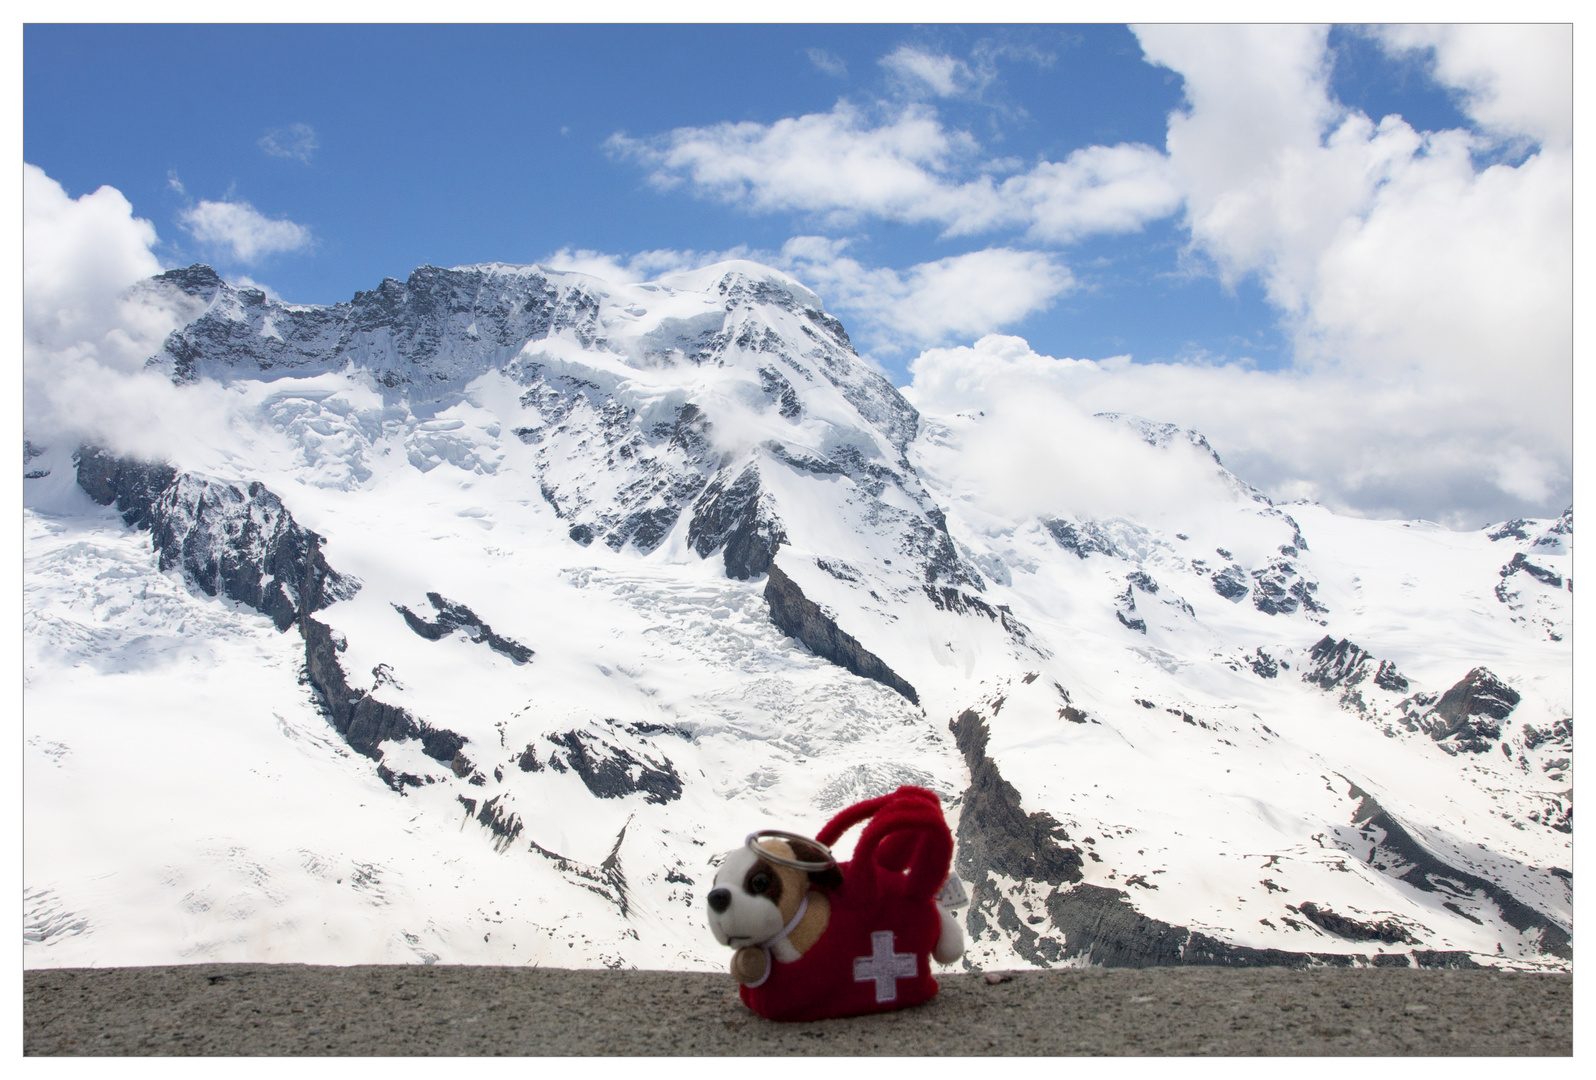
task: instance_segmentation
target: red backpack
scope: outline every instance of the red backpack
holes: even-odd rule
[[[773,1020],[804,1021],[888,1011],[925,1002],[938,992],[930,955],[940,936],[942,923],[935,897],[949,875],[953,842],[937,796],[924,788],[904,786],[892,794],[860,802],[838,813],[815,838],[829,847],[852,826],[868,819],[850,861],[840,865],[842,885],[824,890],[830,904],[830,921],[818,941],[794,963],[773,962],[770,974],[758,987],[741,986],[741,998],[754,1012]]]

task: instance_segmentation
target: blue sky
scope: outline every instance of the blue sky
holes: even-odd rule
[[[1298,27],[1133,30],[1122,26],[31,26],[24,31],[24,156],[75,200],[109,184],[157,231],[153,254],[165,266],[203,260],[297,302],[333,303],[424,263],[538,262],[641,277],[730,254],[770,261],[818,290],[867,353],[904,386],[940,352],[1000,372],[988,334],[1020,337],[1036,355],[1100,360],[1124,354],[1172,373],[1158,385],[1108,373],[1079,392],[1095,403],[1199,426],[1274,495],[1318,498],[1353,512],[1469,521],[1517,507],[1556,513],[1569,496],[1568,421],[1546,421],[1572,368],[1567,336],[1538,329],[1563,309],[1504,300],[1501,280],[1564,280],[1566,259],[1553,251],[1567,215],[1571,122],[1559,99],[1564,37]],[[1481,420],[1467,445],[1434,447],[1423,396],[1490,401],[1489,384],[1506,375],[1530,399],[1510,422]],[[1310,439],[1290,410],[1336,409]],[[1506,251],[1496,237],[1529,214],[1533,228]],[[1378,422],[1358,420],[1371,393],[1388,402]]]
[[[636,137],[728,121],[760,122],[829,111],[840,97],[861,104],[909,99],[881,60],[902,46],[963,58],[982,45],[992,52],[990,81],[977,95],[938,102],[944,125],[968,130],[992,156],[1055,161],[1090,144],[1163,143],[1166,115],[1182,103],[1180,76],[1146,62],[1127,27],[716,27],[32,26],[25,33],[25,156],[77,195],[111,183],[156,225],[168,261],[210,260],[225,272],[249,275],[294,301],[331,303],[423,263],[540,262],[563,247],[615,253],[660,249],[777,251],[795,232],[857,237],[849,253],[873,265],[901,268],[979,247],[988,237],[939,238],[938,225],[875,220],[830,230],[811,213],[755,213],[647,184],[643,170],[606,145],[618,131]],[[1277,318],[1252,280],[1227,288],[1180,256],[1185,239],[1172,214],[1134,233],[1088,237],[1061,250],[1083,287],[1005,328],[1058,355],[1100,357],[1126,352],[1143,361],[1201,354],[1278,366],[1283,360]],[[1394,60],[1359,35],[1337,30],[1334,88],[1343,101],[1378,116],[1392,111],[1432,128],[1463,123],[1447,92],[1424,77],[1419,59]],[[247,202],[267,217],[303,224],[313,239],[306,248],[244,260],[221,245],[200,243],[176,221],[182,210],[199,199]],[[878,349],[878,359],[901,372],[909,356]],[[156,87],[169,109],[151,110],[143,87]],[[281,131],[274,156],[260,141]]]

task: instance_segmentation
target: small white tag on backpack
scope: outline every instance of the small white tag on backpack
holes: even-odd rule
[[[951,911],[968,904],[969,900],[967,893],[962,883],[956,874],[950,873],[948,878],[936,896],[936,901],[940,907]]]

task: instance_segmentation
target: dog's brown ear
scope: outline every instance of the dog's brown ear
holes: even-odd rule
[[[833,888],[841,886],[843,878],[834,861],[822,871],[807,871],[810,884],[814,886]],[[821,862],[828,858],[827,854],[815,846],[800,839],[795,839],[790,842],[794,857],[805,862]]]
[[[841,886],[843,882],[843,877],[839,867],[834,864],[821,871],[810,871],[808,876],[811,886],[826,888],[836,888]]]

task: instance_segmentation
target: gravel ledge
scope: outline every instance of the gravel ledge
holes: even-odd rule
[[[971,974],[944,975],[939,997],[918,1008],[883,1015],[813,1023],[781,1024],[755,1017],[737,1000],[729,977],[699,973],[572,970],[463,966],[200,965],[24,971],[24,1053],[28,1055],[535,1055],[1267,1055],[1571,1055],[1572,976],[1565,974],[1399,969],[1313,970],[1186,968],[1025,971],[997,984]]]

